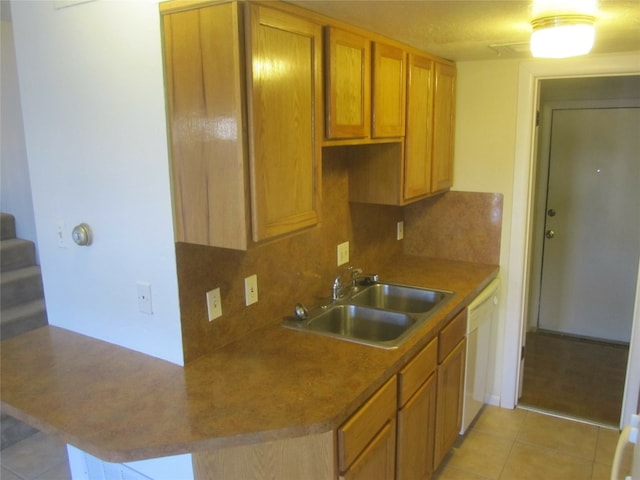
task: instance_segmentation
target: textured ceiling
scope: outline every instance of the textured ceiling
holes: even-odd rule
[[[482,60],[502,58],[529,58],[528,43],[531,31],[532,1],[504,0],[494,1],[472,0],[446,0],[436,1],[414,0],[297,0],[289,2],[343,21],[371,30],[434,54],[457,61]],[[613,0],[599,0],[596,24],[596,39],[592,54],[614,53],[640,51],[640,0],[623,1]]]

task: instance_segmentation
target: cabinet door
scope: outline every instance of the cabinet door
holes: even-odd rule
[[[464,392],[464,378],[466,341],[464,337],[438,367],[437,378],[436,430],[434,454],[434,469],[436,469],[455,442],[461,427],[463,398]]]
[[[455,95],[456,71],[454,66],[446,64],[436,63],[435,70],[434,124],[433,151],[432,192],[450,189],[453,182],[453,156],[455,116]]]
[[[425,480],[431,477],[433,469],[436,403],[436,373],[433,373],[426,381],[398,412],[397,435],[397,461],[396,480]]]
[[[246,172],[244,139],[242,135],[244,119],[241,50],[238,5],[230,3],[163,15],[163,35],[168,118],[176,241],[246,250],[249,238],[249,204],[245,196]]]
[[[249,114],[251,198],[253,239],[259,241],[315,225],[318,220],[320,177],[319,121],[321,117],[321,88],[322,33],[319,25],[283,12],[261,6],[251,5],[250,10],[248,81],[250,94]]]
[[[376,42],[373,45],[373,96],[372,137],[397,137],[404,136],[405,130],[405,88],[406,84],[405,71],[405,53],[402,49]]]
[[[340,475],[340,480],[394,480],[395,476],[396,442],[396,428],[394,419],[390,419],[377,434],[363,452],[354,462],[348,470]]]
[[[359,35],[332,27],[326,27],[325,53],[326,59],[325,97],[326,127],[325,133],[327,139],[352,138],[370,137],[370,41],[366,38]]]
[[[426,57],[410,54],[408,58],[407,101],[407,119],[405,137],[404,200],[408,200],[429,194],[431,190],[431,175],[433,128],[434,62]]]

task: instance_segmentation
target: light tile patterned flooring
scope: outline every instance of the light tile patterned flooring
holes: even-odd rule
[[[522,409],[508,410],[487,405],[462,441],[457,445],[436,474],[435,479],[441,480],[609,480],[612,462],[619,432],[614,429],[587,424]]]
[[[436,474],[434,479],[441,480],[608,480],[618,435],[617,430],[576,422],[522,409],[509,410],[487,405],[465,437],[456,446]],[[0,452],[1,480],[69,480],[69,475],[65,445],[43,433],[39,433]]]

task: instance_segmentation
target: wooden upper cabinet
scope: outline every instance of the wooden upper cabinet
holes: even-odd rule
[[[321,62],[322,58],[322,31],[320,26],[312,22],[275,9],[252,5],[248,8],[250,13],[248,78],[249,82],[249,117],[252,226],[254,242],[267,239],[314,225],[318,222],[320,187],[320,163],[319,122],[322,110]]]
[[[408,58],[407,87],[407,114],[405,138],[404,179],[404,201],[426,196],[431,192],[431,180],[433,140],[433,107],[434,85],[434,62],[429,58],[409,53]]]
[[[159,5],[162,14],[175,226],[177,241],[244,250],[252,243],[297,231],[316,224],[319,216],[320,175],[320,144],[322,109],[322,31],[319,25],[291,14],[266,7],[233,2],[203,6],[189,5],[182,2],[166,2]]]
[[[163,16],[164,55],[175,232],[176,241],[246,250],[249,236],[248,212],[249,205],[245,198],[246,165],[245,143],[243,137],[243,109],[242,54],[239,41],[241,28],[238,6],[232,3],[173,13]]]
[[[386,137],[400,137],[405,135],[405,86],[406,82],[405,71],[405,53],[402,49],[379,42],[373,42],[373,77],[372,136],[377,138]]]
[[[370,95],[371,72],[370,45],[369,39],[354,33],[332,27],[325,27],[325,135],[327,139],[366,138],[370,136],[370,106],[371,102]]]
[[[452,64],[436,63],[435,70],[434,124],[433,149],[432,191],[436,192],[450,189],[453,183],[453,158],[455,118],[455,101],[456,69]]]

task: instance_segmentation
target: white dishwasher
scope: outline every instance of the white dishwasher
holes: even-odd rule
[[[499,301],[499,278],[495,278],[468,306],[465,381],[465,389],[463,401],[463,409],[462,424],[460,434],[464,434],[484,404],[489,402],[492,392],[495,368],[495,359],[497,324]]]

